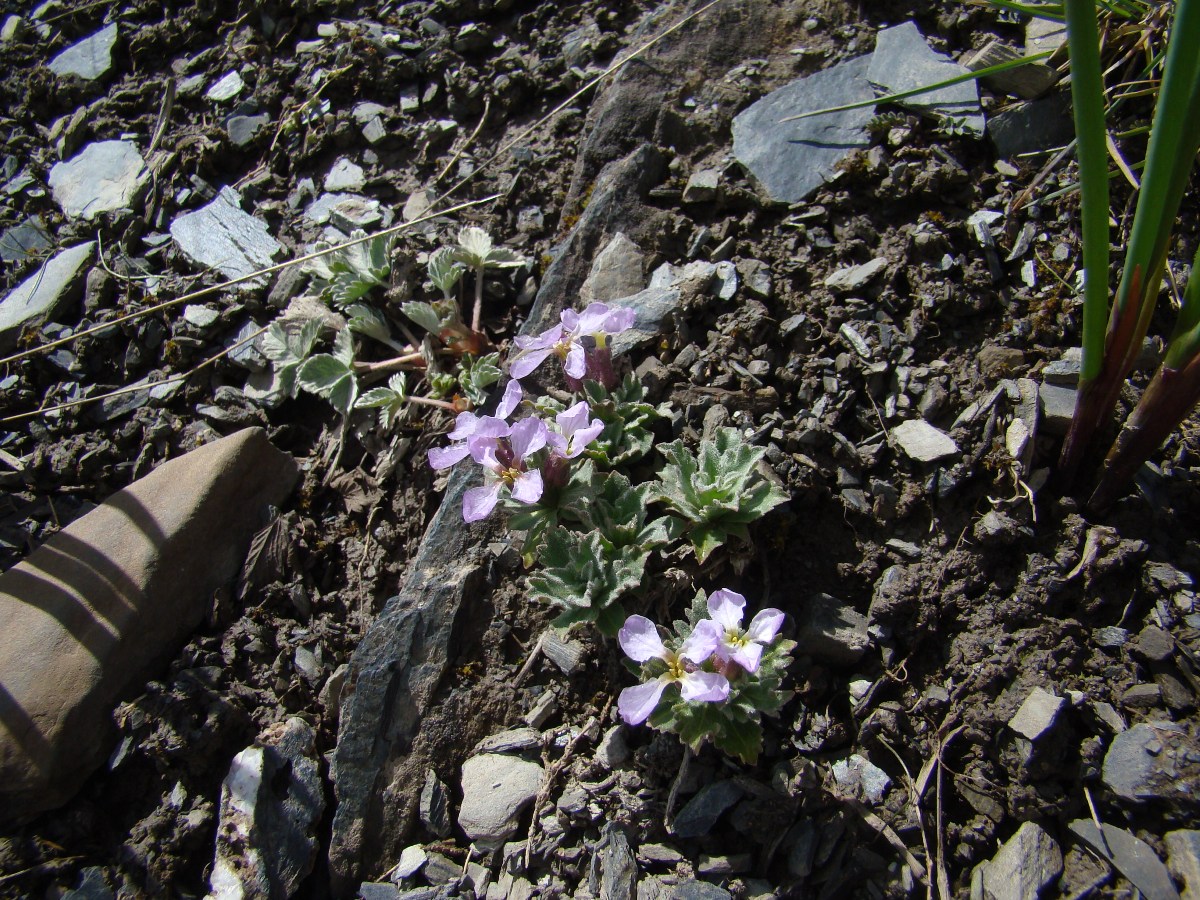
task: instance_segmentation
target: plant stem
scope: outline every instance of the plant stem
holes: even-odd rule
[[[483,297],[483,287],[485,267],[482,265],[478,265],[475,271],[475,299],[472,318],[472,323],[471,327],[473,332],[479,333],[481,328],[482,307]]]
[[[404,398],[410,403],[429,406],[448,410],[453,413],[457,413],[458,409],[451,402],[434,398],[415,396],[409,396]]]
[[[423,354],[419,352],[412,352],[391,359],[373,362],[353,362],[353,371],[358,374],[380,374],[398,370],[408,366],[416,368],[425,368],[425,362]]]

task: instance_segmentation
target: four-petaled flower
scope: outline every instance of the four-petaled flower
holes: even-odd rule
[[[580,401],[568,409],[556,415],[555,420],[558,430],[549,432],[549,444],[554,454],[565,459],[574,459],[584,452],[585,448],[604,430],[604,423],[599,419],[592,419],[589,423],[590,407],[586,401]]]
[[[512,498],[527,503],[536,503],[541,497],[544,489],[540,469],[527,467],[527,458],[547,445],[549,433],[545,423],[537,418],[531,417],[522,420],[511,426],[507,441],[487,442],[468,441],[472,458],[488,470],[489,476],[484,486],[470,489],[464,494],[463,517],[465,522],[475,522],[487,517],[498,503],[501,490],[507,486]]]
[[[551,354],[562,360],[564,371],[568,378],[579,381],[589,374],[604,382],[608,380],[604,368],[612,366],[608,348],[608,337],[626,330],[633,326],[636,315],[632,308],[610,307],[606,304],[597,302],[591,304],[581,312],[570,309],[562,311],[559,323],[539,335],[531,337],[521,336],[514,339],[518,352],[510,363],[510,374],[515,379],[522,378],[534,371]],[[589,372],[589,362],[601,370]]]
[[[437,470],[448,468],[472,453],[472,446],[482,449],[486,445],[496,446],[501,439],[508,436],[511,429],[506,420],[522,401],[523,391],[519,381],[512,379],[508,384],[494,416],[478,416],[470,412],[462,412],[456,417],[455,427],[447,436],[451,442],[448,447],[432,448],[427,452],[431,467]]]
[[[669,650],[662,641],[653,622],[638,614],[628,618],[618,634],[618,641],[623,651],[635,662],[644,663],[656,658],[666,663],[666,671],[647,682],[623,689],[618,700],[618,711],[627,724],[634,725],[643,722],[654,712],[666,687],[672,684],[679,684],[682,698],[687,701],[721,702],[729,697],[730,685],[725,676],[699,668],[711,652],[700,647],[689,637],[677,651]]]
[[[708,608],[711,618],[699,622],[689,639],[705,659],[711,654],[724,663],[734,662],[749,674],[757,670],[765,645],[774,640],[784,620],[784,613],[774,608],[762,609],[752,620],[745,631],[741,626],[746,599],[740,594],[726,589],[719,589],[708,596]]]

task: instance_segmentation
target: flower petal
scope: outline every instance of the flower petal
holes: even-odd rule
[[[618,710],[622,719],[629,725],[636,725],[645,721],[654,711],[668,682],[663,677],[652,681],[623,689],[618,697]]]
[[[541,498],[543,491],[543,479],[540,471],[535,469],[522,474],[515,479],[511,491],[511,495],[514,499],[526,503],[536,503]]]
[[[627,656],[636,662],[642,663],[654,658],[663,659],[667,652],[654,623],[645,617],[638,615],[630,615],[618,633],[618,643]]]
[[[568,458],[574,458],[581,454],[604,430],[605,425],[600,419],[594,419],[590,425],[575,432],[572,436],[572,450],[567,454]]]
[[[721,645],[725,630],[717,623],[710,619],[700,621],[680,649],[680,656],[696,664],[701,664],[716,652]]]
[[[708,607],[711,618],[727,629],[738,629],[742,620],[746,600],[741,594],[725,589],[719,589],[711,594],[708,599]]]
[[[523,460],[531,454],[544,447],[548,439],[548,430],[545,424],[541,419],[534,417],[529,417],[518,422],[512,426],[510,437],[515,460]]]
[[[532,350],[519,356],[511,362],[509,368],[510,376],[514,379],[521,379],[533,372],[550,354],[550,347]]]
[[[611,310],[604,323],[604,329],[609,335],[621,333],[634,326],[636,319],[636,310],[628,307],[616,307]]]
[[[470,451],[465,441],[442,448],[431,448],[428,452],[428,457],[431,467],[437,470],[448,468],[466,457]]]
[[[751,642],[746,644],[726,649],[729,659],[736,663],[748,673],[756,672],[763,652],[763,645]]]
[[[555,421],[563,435],[569,437],[586,424],[590,410],[588,403],[582,400],[571,407],[555,416]]]
[[[687,674],[680,680],[681,694],[684,700],[693,701],[722,702],[728,698],[730,691],[730,685],[726,677],[718,673],[696,671]]]
[[[463,514],[464,522],[470,523],[482,520],[490,514],[498,502],[500,493],[504,482],[496,481],[491,484],[467,490],[464,495],[463,508]]]
[[[750,640],[765,644],[770,643],[776,636],[783,623],[785,616],[780,610],[773,608],[765,608],[755,615],[751,622],[747,631],[747,636]]]
[[[521,384],[516,378],[512,378],[507,386],[495,413],[496,417],[502,420],[507,419],[519,405],[523,397],[523,390]]]
[[[582,379],[586,372],[586,354],[582,345],[577,342],[572,342],[566,358],[563,363],[563,367],[566,374],[574,378]]]
[[[474,434],[477,427],[479,417],[468,411],[464,411],[457,416],[454,429],[446,436],[453,441],[461,441]]]

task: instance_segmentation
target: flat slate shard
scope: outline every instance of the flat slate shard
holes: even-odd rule
[[[132,206],[148,181],[148,170],[133,142],[112,140],[91,143],[72,159],[55,164],[51,169],[48,180],[54,198],[68,217],[89,220],[102,213]]]
[[[170,233],[182,252],[194,263],[217,270],[230,279],[239,278],[271,265],[275,257],[284,247],[268,233],[268,225],[240,209],[240,196],[227,186],[205,207],[177,218],[170,226]]]
[[[62,251],[34,270],[31,275],[0,302],[0,352],[8,352],[14,347],[21,328],[28,323],[38,323],[52,319],[59,314],[71,299],[73,291],[79,284],[85,265],[93,256],[94,242],[87,242]]]
[[[868,80],[888,94],[918,89],[969,73],[968,69],[959,65],[945,55],[933,52],[912,21],[879,31],[867,75]],[[977,84],[973,79],[958,84],[919,94],[897,102],[901,106],[923,113],[960,121],[965,129],[974,135],[983,135],[984,118],[980,107]]]
[[[58,76],[74,76],[87,80],[94,80],[104,76],[112,67],[112,50],[119,35],[118,24],[112,23],[99,32],[63,50],[48,63],[48,68]]]
[[[874,115],[874,107],[870,106],[781,123],[781,119],[807,112],[869,100],[876,96],[866,76],[871,56],[860,56],[798,80],[765,96],[738,115],[732,125],[734,155],[777,203],[797,203],[811,195],[832,175],[837,164],[855,149],[868,147],[870,139],[865,127]]]
[[[916,461],[926,463],[934,462],[959,453],[959,448],[952,438],[944,432],[920,419],[904,421],[892,429],[891,437],[908,456]]]

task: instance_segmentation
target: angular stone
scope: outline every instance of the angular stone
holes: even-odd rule
[[[796,638],[798,654],[807,654],[824,663],[842,666],[852,665],[860,659],[870,645],[867,618],[839,599],[827,594],[820,593],[810,595],[796,615],[798,627]]]
[[[634,900],[637,896],[637,866],[627,836],[615,823],[609,822],[605,827],[604,832],[592,858],[589,876],[589,885],[596,896],[610,900]]]
[[[63,50],[48,63],[48,68],[58,76],[74,76],[87,80],[94,80],[103,77],[112,67],[112,50],[119,35],[118,25],[114,22],[91,36]]]
[[[35,324],[50,320],[57,316],[78,292],[85,264],[91,260],[95,244],[88,242],[59,252],[37,269],[0,302],[0,352],[9,352],[14,348],[22,327],[30,323]]]
[[[1042,409],[1042,423],[1049,434],[1056,435],[1065,435],[1074,414],[1077,393],[1075,388],[1052,383],[1042,383],[1039,388],[1039,397]]]
[[[683,203],[697,203],[710,202],[716,199],[719,185],[720,173],[713,169],[703,169],[695,172],[690,175],[682,195]]]
[[[643,270],[645,259],[641,249],[622,232],[615,233],[594,260],[588,276],[580,290],[580,302],[585,305],[594,301],[609,302],[636,294],[647,287]]]
[[[0,696],[4,697],[0,726],[0,815],[7,824],[68,800],[111,749],[113,705],[123,693],[143,683],[163,658],[170,658],[210,611],[213,595],[236,577],[266,504],[281,504],[296,480],[299,471],[292,457],[275,449],[260,428],[247,429],[169,461],[63,529],[0,579]]]
[[[68,217],[90,220],[102,213],[132,206],[147,183],[149,177],[143,160],[133,142],[112,140],[91,143],[69,161],[56,163],[51,169],[48,182],[55,200]]]
[[[891,432],[892,439],[897,442],[904,453],[917,462],[930,463],[958,454],[960,449],[951,437],[922,419],[906,420],[894,427]]]
[[[324,224],[331,221],[334,214],[334,209],[345,203],[361,209],[378,209],[379,202],[354,193],[325,193],[312,202],[304,211],[304,218],[315,224]]]
[[[873,99],[875,95],[866,76],[871,57],[860,56],[798,80],[765,96],[736,116],[732,125],[734,155],[763,187],[774,202],[797,203],[807,198],[832,176],[838,163],[853,150],[869,146],[870,139],[865,127],[875,114],[871,106],[786,122],[780,120],[794,115]]]
[[[854,754],[833,764],[832,773],[837,784],[847,793],[872,805],[877,805],[882,802],[883,796],[891,785],[891,780],[887,774],[861,755]]]
[[[1200,900],[1200,830],[1177,830],[1165,834],[1164,838],[1168,853],[1168,866],[1171,872],[1184,883],[1185,887],[1180,900]]]
[[[678,813],[672,825],[672,829],[676,837],[683,839],[703,837],[715,826],[722,815],[742,798],[744,791],[733,780],[725,779],[704,785]]]
[[[865,263],[837,270],[827,277],[824,282],[825,286],[836,292],[845,293],[856,291],[865,286],[877,275],[887,268],[887,259],[883,257],[877,257]]]
[[[1135,803],[1157,800],[1164,800],[1180,805],[1181,809],[1195,811],[1200,804],[1200,742],[1183,732],[1173,722],[1139,723],[1115,737],[1105,756],[1102,768],[1102,779],[1109,789],[1125,800]]]
[[[324,189],[331,192],[348,191],[352,192],[360,190],[365,185],[365,173],[363,168],[346,158],[340,158],[334,164],[324,179]]]
[[[253,746],[235,755],[221,790],[215,857],[210,882],[212,900],[242,900],[247,897],[292,896],[313,867],[317,846],[316,827],[325,806],[314,729],[300,718],[295,717],[266,729]]]
[[[1063,856],[1060,848],[1047,832],[1035,823],[1027,822],[1000,849],[992,860],[981,865],[982,895],[990,900],[1027,900],[1041,896],[1041,891],[1061,875],[1063,868]]]
[[[1043,61],[1027,63],[987,77],[982,80],[995,90],[1012,94],[1026,100],[1036,99],[1044,95],[1058,80],[1058,73]],[[973,71],[978,71],[1020,58],[1021,53],[995,38],[963,60],[964,66]]]
[[[20,224],[8,229],[0,236],[0,260],[7,262],[20,262],[52,246],[51,238],[39,216],[31,216]]]
[[[912,21],[879,31],[867,75],[868,80],[889,94],[919,89],[969,72],[946,56],[932,51]],[[966,129],[976,135],[983,135],[984,118],[980,107],[977,84],[973,79],[896,101],[900,105],[923,113],[961,121]]]
[[[230,117],[226,124],[226,130],[232,144],[237,147],[244,147],[250,143],[262,129],[266,128],[271,122],[270,116],[266,114],[256,115],[235,115]]]
[[[206,98],[215,102],[223,102],[232,99],[244,89],[244,81],[238,71],[231,71],[214,83],[205,94]]]
[[[458,817],[459,825],[470,839],[486,844],[495,845],[518,833],[520,813],[533,801],[541,787],[544,771],[541,765],[518,757],[496,754],[483,754],[467,760],[462,767],[462,786],[463,798]]]
[[[1040,687],[1035,687],[1008,723],[1010,729],[1033,742],[1037,742],[1053,730],[1059,717],[1068,704],[1066,699],[1055,696]]]
[[[1139,634],[1131,646],[1130,651],[1136,658],[1148,663],[1164,663],[1171,659],[1175,652],[1175,643],[1169,632],[1156,625],[1147,625]]]
[[[1026,55],[1032,55],[1045,51],[1056,51],[1065,44],[1067,38],[1066,25],[1060,21],[1054,21],[1033,15],[1029,20],[1026,26]]]
[[[216,269],[230,279],[240,278],[271,265],[274,258],[284,247],[269,234],[267,225],[241,209],[239,194],[226,186],[212,202],[198,210],[181,216],[171,223],[170,232],[180,250],[195,264]]]
[[[998,155],[1003,158],[1012,158],[1023,154],[1043,151],[1069,143],[1074,137],[1074,127],[1069,96],[1061,91],[1056,91],[1038,100],[1019,104],[989,117],[987,124],[987,133],[995,145]]]

